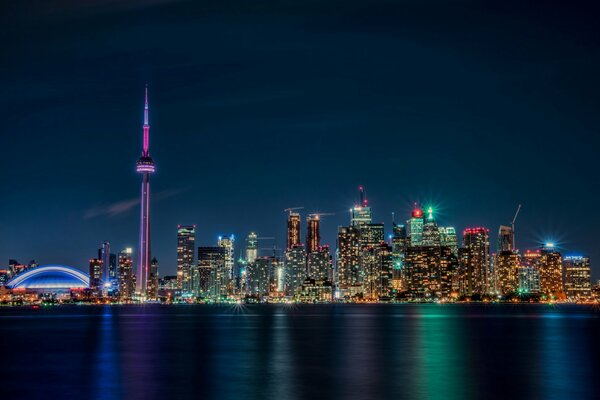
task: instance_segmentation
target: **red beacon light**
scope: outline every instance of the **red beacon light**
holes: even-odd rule
[[[416,218],[422,217],[423,213],[422,210],[417,208],[413,210],[412,215],[415,219]]]

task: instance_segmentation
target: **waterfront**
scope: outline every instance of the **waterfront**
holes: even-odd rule
[[[599,362],[600,313],[596,307],[564,305],[437,305],[433,304],[369,305],[323,305],[166,306],[162,305],[28,307],[0,308],[3,393],[9,398],[198,398],[331,399],[404,398],[408,399],[543,398],[597,398],[596,383],[600,377]]]

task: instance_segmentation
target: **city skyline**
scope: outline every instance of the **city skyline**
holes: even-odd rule
[[[160,260],[162,272],[175,273],[177,224],[196,224],[198,245],[214,245],[219,235],[233,233],[242,238],[252,231],[277,238],[277,247],[285,248],[285,208],[302,205],[302,240],[306,240],[305,215],[314,212],[336,213],[321,222],[321,243],[334,247],[337,227],[347,224],[347,211],[356,201],[356,186],[366,186],[375,222],[385,222],[388,235],[392,211],[400,222],[409,214],[415,201],[436,206],[440,223],[462,229],[482,225],[494,236],[499,225],[509,225],[518,203],[524,206],[518,222],[517,247],[523,251],[552,240],[569,254],[589,255],[595,280],[599,275],[593,264],[600,256],[595,245],[600,214],[588,201],[597,194],[594,159],[597,95],[588,91],[598,80],[591,66],[598,57],[586,26],[584,12],[553,5],[544,10],[521,10],[519,29],[495,38],[501,27],[492,24],[490,33],[472,37],[469,50],[462,47],[462,36],[477,30],[490,10],[484,5],[471,5],[471,15],[456,15],[444,5],[428,20],[418,12],[381,4],[367,8],[351,3],[338,18],[322,23],[332,7],[312,5],[301,8],[314,24],[299,20],[285,7],[267,14],[255,9],[256,19],[238,21],[218,6],[208,14],[223,16],[211,25],[201,25],[177,4],[140,8],[144,18],[131,20],[125,10],[48,18],[42,14],[27,14],[15,5],[13,19],[2,26],[11,38],[19,24],[45,21],[8,44],[9,61],[0,67],[12,80],[2,87],[3,118],[2,177],[8,192],[1,198],[0,266],[13,257],[23,262],[60,263],[84,269],[101,241],[109,241],[114,248],[138,247],[139,179],[130,161],[139,154],[140,90],[147,81],[152,89],[154,155],[160,160],[153,191],[153,254]],[[165,13],[183,24],[160,32],[144,32],[145,21],[154,21]],[[189,28],[201,37],[202,57],[189,53],[190,42],[175,40]],[[402,23],[422,33],[390,49],[390,37],[402,36]],[[436,38],[431,26],[446,28],[448,33],[435,55],[426,51]],[[151,49],[165,41],[172,44],[172,64]],[[254,49],[250,53],[239,40],[247,32],[245,24],[264,26],[246,38]],[[503,61],[503,52],[518,36],[525,47],[508,52],[513,60]],[[67,42],[63,59],[44,56]],[[537,47],[540,29],[548,35],[549,47]],[[132,57],[121,57],[116,43],[126,43]],[[570,30],[554,28],[557,14]],[[113,27],[82,23],[93,17]],[[89,38],[91,46],[79,46],[80,33]],[[460,24],[444,22],[449,12]],[[277,36],[285,39],[291,47],[279,46]],[[31,48],[36,60],[18,49]],[[575,49],[560,40],[581,44]],[[271,65],[273,51],[281,55]],[[365,157],[351,158],[359,149]],[[583,56],[590,64],[576,62]],[[37,39],[55,28],[54,34]]]

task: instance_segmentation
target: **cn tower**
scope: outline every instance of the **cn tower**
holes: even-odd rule
[[[150,128],[149,123],[148,92],[148,88],[146,84],[145,93],[144,120],[143,129],[143,148],[141,156],[137,162],[137,172],[142,174],[141,201],[140,235],[138,260],[136,280],[136,293],[141,296],[145,296],[147,291],[148,278],[151,256],[150,229],[149,207],[150,199],[150,191],[149,178],[150,174],[155,172],[155,164],[149,153],[149,132]]]

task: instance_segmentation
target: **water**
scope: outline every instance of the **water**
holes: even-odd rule
[[[144,306],[75,306],[44,308],[0,308],[1,365],[0,394],[1,398],[92,399],[132,398],[137,399],[477,399],[590,399],[599,397],[600,365],[600,314],[597,308],[587,306],[509,305],[313,305],[177,306],[148,305]]]

